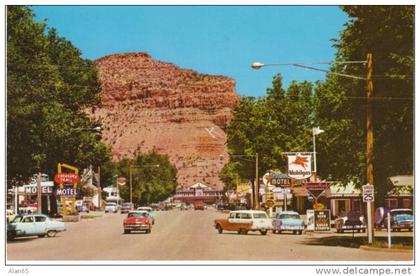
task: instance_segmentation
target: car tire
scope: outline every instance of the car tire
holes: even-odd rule
[[[302,236],[303,231],[302,230],[298,232],[300,236],[301,234]]]
[[[261,235],[266,235],[268,231],[269,230],[260,230]]]
[[[50,237],[55,237],[57,233],[57,231],[53,230],[48,230],[47,232],[47,236]]]
[[[147,229],[149,230],[146,230],[146,234],[150,234],[151,233],[151,229]]]
[[[241,234],[246,235],[248,231],[244,229],[239,229],[238,234]]]
[[[274,234],[278,233],[276,232],[278,231],[273,229],[272,232]]]
[[[14,234],[10,233],[8,233],[7,236],[7,240],[11,241],[14,240],[15,236]]]
[[[129,230],[124,229],[124,234],[130,234],[131,231]]]
[[[216,230],[217,229],[219,234],[222,234],[223,233],[223,229],[219,224],[216,226]]]

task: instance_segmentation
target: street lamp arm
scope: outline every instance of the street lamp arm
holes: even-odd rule
[[[327,73],[334,75],[336,75],[349,78],[364,80],[366,80],[366,78],[352,75],[346,74],[341,73],[333,72],[323,69],[313,67],[300,64],[292,64],[292,66],[298,67],[302,68],[307,69],[324,72]]]

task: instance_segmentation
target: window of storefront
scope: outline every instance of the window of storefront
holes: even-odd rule
[[[353,199],[352,202],[352,210],[359,211],[361,210],[361,200],[359,199]]]
[[[386,199],[385,204],[386,207],[392,209],[398,208],[398,203],[397,199]]]
[[[411,205],[412,200],[408,198],[404,198],[402,201],[402,208],[408,208],[406,209],[410,208],[411,209],[412,207],[412,203]]]

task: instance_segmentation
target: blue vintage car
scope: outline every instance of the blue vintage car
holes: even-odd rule
[[[301,219],[298,213],[294,211],[280,211],[282,212],[277,212],[275,217],[272,222],[273,228],[273,233],[281,233],[284,231],[293,231],[293,233],[298,234],[302,234],[302,233],[304,229],[304,223],[303,219]]]
[[[53,220],[46,216],[41,214],[30,214],[26,215],[19,215],[14,218],[11,222],[7,224],[7,237],[10,241],[16,237],[25,236],[35,236],[42,237],[46,236],[51,237],[55,237],[56,233],[61,231],[65,231],[65,226],[63,222]]]

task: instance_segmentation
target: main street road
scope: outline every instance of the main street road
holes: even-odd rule
[[[177,210],[156,212],[156,221],[151,234],[136,233],[132,234],[123,234],[122,221],[126,215],[116,214],[102,214],[99,218],[66,224],[67,231],[58,234],[53,238],[20,238],[7,243],[7,259],[11,261],[22,260],[38,260],[47,261],[64,260],[81,261],[104,260],[123,261],[127,260],[148,261],[176,260],[245,261],[384,261],[392,260],[399,261],[410,261],[413,257],[413,253],[403,253],[380,251],[369,251],[357,248],[339,246],[332,240],[337,239],[337,235],[315,234],[308,235],[278,234],[269,233],[264,237],[257,232],[242,236],[232,232],[220,234],[213,228],[213,219],[228,216],[213,209],[202,211],[181,211]],[[349,240],[351,235],[347,234],[338,237]]]

